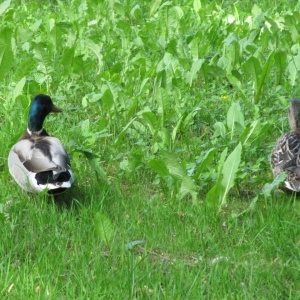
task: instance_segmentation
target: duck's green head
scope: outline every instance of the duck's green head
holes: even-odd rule
[[[33,100],[30,107],[28,125],[28,129],[32,132],[38,132],[43,129],[43,124],[44,120],[49,113],[52,112],[62,112],[62,109],[54,105],[51,99],[48,95],[40,94],[33,99]]]

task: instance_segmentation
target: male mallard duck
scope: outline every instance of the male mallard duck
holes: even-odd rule
[[[287,189],[298,192],[300,191],[300,99],[295,99],[291,101],[288,113],[288,117],[291,131],[282,135],[278,140],[275,146],[272,151],[271,158],[271,165],[274,177],[283,172],[287,172],[287,176],[285,180],[285,185]]]
[[[28,127],[18,141],[12,148],[9,154],[8,161],[9,170],[12,176],[23,190],[38,193],[48,188],[48,193],[53,194],[58,194],[70,187],[74,180],[70,165],[70,160],[66,151],[60,140],[54,137],[50,137],[43,127],[44,118],[51,112],[62,112],[62,109],[54,105],[50,97],[46,95],[40,94],[35,97],[31,103],[28,120]]]

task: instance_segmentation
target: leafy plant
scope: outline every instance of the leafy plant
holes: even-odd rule
[[[0,5],[0,117],[2,145],[1,150],[0,203],[1,240],[0,293],[2,298],[28,299],[45,297],[75,299],[138,298],[199,299],[239,298],[268,299],[299,298],[297,250],[299,207],[294,198],[274,190],[283,177],[272,180],[269,158],[274,143],[282,133],[288,131],[287,110],[290,98],[299,98],[300,30],[299,2],[285,1],[252,3],[248,1],[175,1],[63,0],[51,1],[5,0]],[[60,138],[70,154],[76,180],[73,188],[56,199],[44,199],[45,195],[34,196],[25,194],[15,188],[6,166],[7,151],[26,129],[29,106],[33,96],[40,93],[49,94],[64,111],[59,117],[50,115],[46,131]]]
[[[234,186],[234,182],[239,165],[240,164],[242,147],[240,143],[227,158],[225,161],[225,159],[227,152],[227,148],[222,152],[219,164],[217,181],[214,187],[207,193],[206,200],[212,205],[217,206],[219,211],[221,210],[222,206],[226,203],[229,190]]]
[[[94,217],[94,223],[96,236],[103,242],[107,245],[109,246],[111,243],[111,242],[114,232],[113,226],[110,220],[107,216],[100,212],[97,212]]]

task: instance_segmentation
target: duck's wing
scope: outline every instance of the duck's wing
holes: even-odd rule
[[[20,161],[28,171],[35,173],[43,172],[52,170],[55,175],[60,173],[65,172],[70,168],[70,161],[66,151],[61,142],[57,138],[47,136],[49,137],[36,137],[19,141],[12,149],[17,155]]]
[[[271,159],[272,168],[279,171],[277,173],[284,171],[289,171],[296,175],[296,176],[300,178],[300,134],[292,132],[282,136],[278,141],[275,147],[274,147]]]

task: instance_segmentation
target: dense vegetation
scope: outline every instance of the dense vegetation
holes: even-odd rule
[[[273,182],[269,164],[270,153],[276,139],[288,129],[287,108],[291,98],[300,97],[299,79],[300,59],[300,5],[295,1],[276,1],[271,5],[266,1],[195,1],[94,0],[48,1],[6,0],[0,6],[0,81],[1,145],[0,256],[0,299],[192,299],[300,299],[299,226],[300,202],[292,195],[287,195],[276,188],[282,177]],[[62,140],[71,156],[76,182],[72,189],[56,199],[43,195],[32,195],[23,193],[10,176],[7,167],[7,153],[27,127],[27,115],[32,97],[40,93],[49,94],[57,105],[64,108],[64,114],[49,116],[45,124],[47,131]]]

